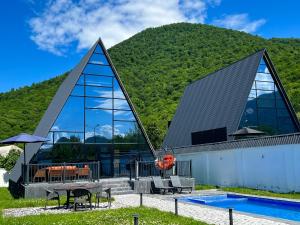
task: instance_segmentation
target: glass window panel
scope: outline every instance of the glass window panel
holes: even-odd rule
[[[94,64],[87,64],[83,72],[83,73],[87,74],[102,75],[110,76],[114,76],[113,72],[111,68],[112,67],[107,66],[103,66]]]
[[[286,106],[283,100],[279,99],[276,99],[276,107],[279,108],[286,108]]]
[[[274,82],[272,77],[271,74],[263,73],[257,73],[256,76],[255,80],[259,81],[263,81]]]
[[[60,132],[60,131],[58,132],[53,132],[54,139],[54,143],[83,143],[84,135],[84,133],[65,132]]]
[[[274,99],[275,97],[274,91],[258,90],[257,89],[257,94],[258,98],[261,98]]]
[[[66,163],[75,162],[84,162],[86,161],[86,157],[85,150],[82,144],[70,143],[58,143],[60,144],[55,144],[53,149],[51,153],[51,157],[53,160],[53,162],[57,163],[68,162]]]
[[[101,65],[109,65],[109,64],[105,56],[106,55],[100,54],[93,54],[90,58],[89,63]]]
[[[113,87],[112,86],[112,77],[99,76],[85,75],[86,77],[86,85],[99,86]]]
[[[86,143],[110,143],[112,139],[112,110],[106,110],[95,109],[91,110],[86,110],[86,131],[85,135],[86,139]]]
[[[84,75],[80,75],[79,80],[78,78],[77,84],[82,85],[84,85]]]
[[[270,73],[266,65],[264,64],[260,64],[257,72],[260,73]]]
[[[86,89],[86,96],[91,97],[97,97],[112,98],[112,88],[95,87],[91,86],[87,86],[85,87]]]
[[[114,99],[114,109],[118,109],[129,110],[131,109],[127,101],[128,100],[118,99]]]
[[[287,109],[277,109],[277,116],[280,117],[289,117],[290,115]]]
[[[108,109],[112,109],[112,99],[102,98],[88,98],[87,96],[86,101],[86,108],[97,108]]]
[[[296,127],[294,123],[290,117],[282,117],[278,118],[278,123],[279,133],[284,134],[288,133],[292,133],[297,132],[297,131]]]
[[[256,90],[251,90],[249,96],[249,98],[256,98]]]
[[[104,54],[102,48],[98,45],[97,45],[94,52],[100,54]]]
[[[53,145],[51,144],[43,144],[40,148],[36,155],[30,160],[30,163],[36,164],[37,163],[51,163],[52,161],[51,153],[53,148]]]
[[[262,90],[274,90],[274,83],[270,82],[266,82],[256,81],[256,88]]]
[[[114,98],[117,98],[126,99],[124,94],[116,78],[114,78]]]
[[[135,118],[132,111],[126,111],[118,110],[114,110],[114,119],[116,120],[120,120],[135,121]]]
[[[67,131],[82,132],[84,129],[84,98],[82,97],[74,97],[70,96],[67,101],[59,115],[56,121],[51,129],[51,131]]]
[[[274,108],[275,106],[275,100],[271,99],[257,99],[257,106],[263,108]]]
[[[84,86],[76,85],[75,86],[72,92],[71,91],[71,95],[76,96],[84,96]]]
[[[258,121],[260,125],[270,125],[275,131],[277,126],[276,119],[276,110],[274,109],[258,109]]]
[[[139,134],[139,128],[137,123],[135,122],[129,122],[119,121],[115,121],[114,126],[114,139],[116,143],[137,143]]]
[[[255,82],[254,80],[251,90],[255,90],[256,88]]]

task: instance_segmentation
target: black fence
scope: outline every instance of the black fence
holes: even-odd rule
[[[100,179],[100,161],[96,162],[72,163],[53,163],[33,164],[29,164],[23,165],[23,171],[24,183],[35,183],[46,182],[50,183],[55,182],[59,182],[66,183],[64,182],[85,181],[92,181]]]
[[[60,182],[65,183],[65,182],[88,181],[94,181],[102,178],[119,177],[128,177],[131,179],[136,179],[140,177],[159,176],[167,178],[171,175],[175,175],[187,177],[192,177],[192,161],[176,161],[174,166],[170,169],[159,169],[154,161],[132,161],[127,163],[123,162],[102,162],[98,161],[96,162],[70,163],[55,163],[33,164],[29,164],[23,165],[23,171],[24,183],[35,183],[46,182],[50,183],[55,182]]]

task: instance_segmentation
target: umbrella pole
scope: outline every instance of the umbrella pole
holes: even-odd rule
[[[26,144],[24,142],[23,152],[24,158],[23,156],[24,160],[24,170],[23,168],[24,172],[24,184],[26,184],[26,161],[25,148]]]

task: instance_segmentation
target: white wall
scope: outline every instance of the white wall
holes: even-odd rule
[[[289,192],[293,191],[300,192],[300,144],[293,144],[289,145],[282,145],[262,147],[215,151],[205,151],[193,153],[176,154],[177,160],[192,160],[192,174],[196,179],[196,183],[224,186],[236,186],[271,190],[277,192]]]
[[[0,169],[0,187],[8,187],[8,173],[5,169],[1,168]]]

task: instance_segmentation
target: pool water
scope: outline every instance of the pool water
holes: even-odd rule
[[[180,201],[190,202],[193,203],[207,205],[222,208],[233,208],[233,210],[261,215],[274,217],[282,219],[286,219],[296,221],[300,221],[300,202],[295,202],[283,200],[279,200],[257,197],[252,197],[240,195],[228,194],[222,195],[200,196],[193,196],[180,198]]]

